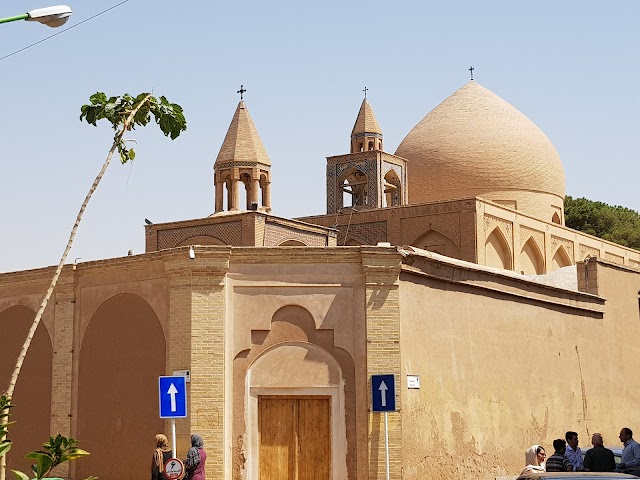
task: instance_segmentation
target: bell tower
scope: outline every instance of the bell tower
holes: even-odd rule
[[[241,97],[217,158],[214,165],[215,201],[215,213],[225,211],[225,199],[227,211],[241,211],[240,192],[243,186],[246,194],[245,209],[271,212],[270,188],[271,180],[271,162],[243,99],[243,95],[246,91],[242,85],[240,91]]]
[[[351,135],[350,154],[328,157],[326,174],[327,196],[327,213],[335,213],[345,208],[351,207],[360,210],[382,208],[404,205],[408,204],[407,179],[407,160],[383,151],[383,135],[372,108],[366,97],[367,87],[364,88],[365,96],[359,111]]]

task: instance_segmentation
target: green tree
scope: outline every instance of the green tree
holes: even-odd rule
[[[179,105],[171,103],[163,96],[157,98],[149,93],[143,93],[134,97],[128,94],[117,97],[107,97],[102,91],[90,96],[90,103],[82,106],[80,119],[96,127],[99,120],[107,120],[115,131],[113,143],[101,168],[86,196],[77,216],[68,241],[45,296],[33,322],[16,363],[6,394],[10,402],[23,363],[32,340],[48,302],[54,290],[74,240],[77,230],[89,201],[97,188],[116,150],[118,151],[122,165],[135,159],[135,151],[128,146],[124,136],[126,132],[133,130],[137,126],[146,126],[153,118],[163,134],[174,140],[187,128],[183,110]],[[0,460],[0,480],[6,480],[6,455],[8,449],[3,451]],[[0,418],[0,425],[6,427],[8,418],[6,415]],[[0,430],[0,443],[6,438],[6,430]]]
[[[633,210],[619,206],[611,206],[602,202],[594,201],[583,198],[574,199],[568,195],[565,199],[565,222],[566,226],[603,239],[625,246],[636,249],[640,249],[640,214]]]

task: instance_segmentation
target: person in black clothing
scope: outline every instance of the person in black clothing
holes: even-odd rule
[[[555,450],[554,454],[547,459],[546,464],[546,472],[569,472],[573,471],[573,467],[569,459],[565,456],[566,446],[565,440],[561,439],[557,439],[553,441],[554,450]]]
[[[600,433],[594,433],[592,437],[592,442],[593,448],[586,451],[584,462],[584,466],[586,470],[596,472],[610,472],[615,470],[616,466],[613,452],[603,446],[603,440]]]
[[[156,444],[156,448],[153,453],[151,468],[151,480],[166,480],[167,478],[164,472],[164,465],[173,455],[166,436],[162,434],[158,434],[155,438]]]

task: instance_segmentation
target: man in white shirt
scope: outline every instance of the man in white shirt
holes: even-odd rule
[[[570,461],[573,467],[573,471],[584,471],[583,459],[581,450],[578,446],[578,433],[571,431],[566,431],[565,437],[567,444],[565,455]]]
[[[633,431],[626,427],[621,430],[619,437],[624,446],[622,453],[621,463],[618,466],[618,471],[625,472],[633,472],[635,475],[640,469],[640,444],[633,439]]]

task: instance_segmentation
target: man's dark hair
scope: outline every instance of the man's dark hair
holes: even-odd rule
[[[630,437],[633,437],[633,433],[631,429],[626,427],[625,427],[621,429],[627,435]]]
[[[567,450],[566,449],[566,444],[565,440],[561,439],[557,439],[553,441],[553,445],[555,452],[562,453]]]
[[[574,436],[578,436],[578,433],[573,431],[567,431],[565,435],[565,438],[568,443]]]

